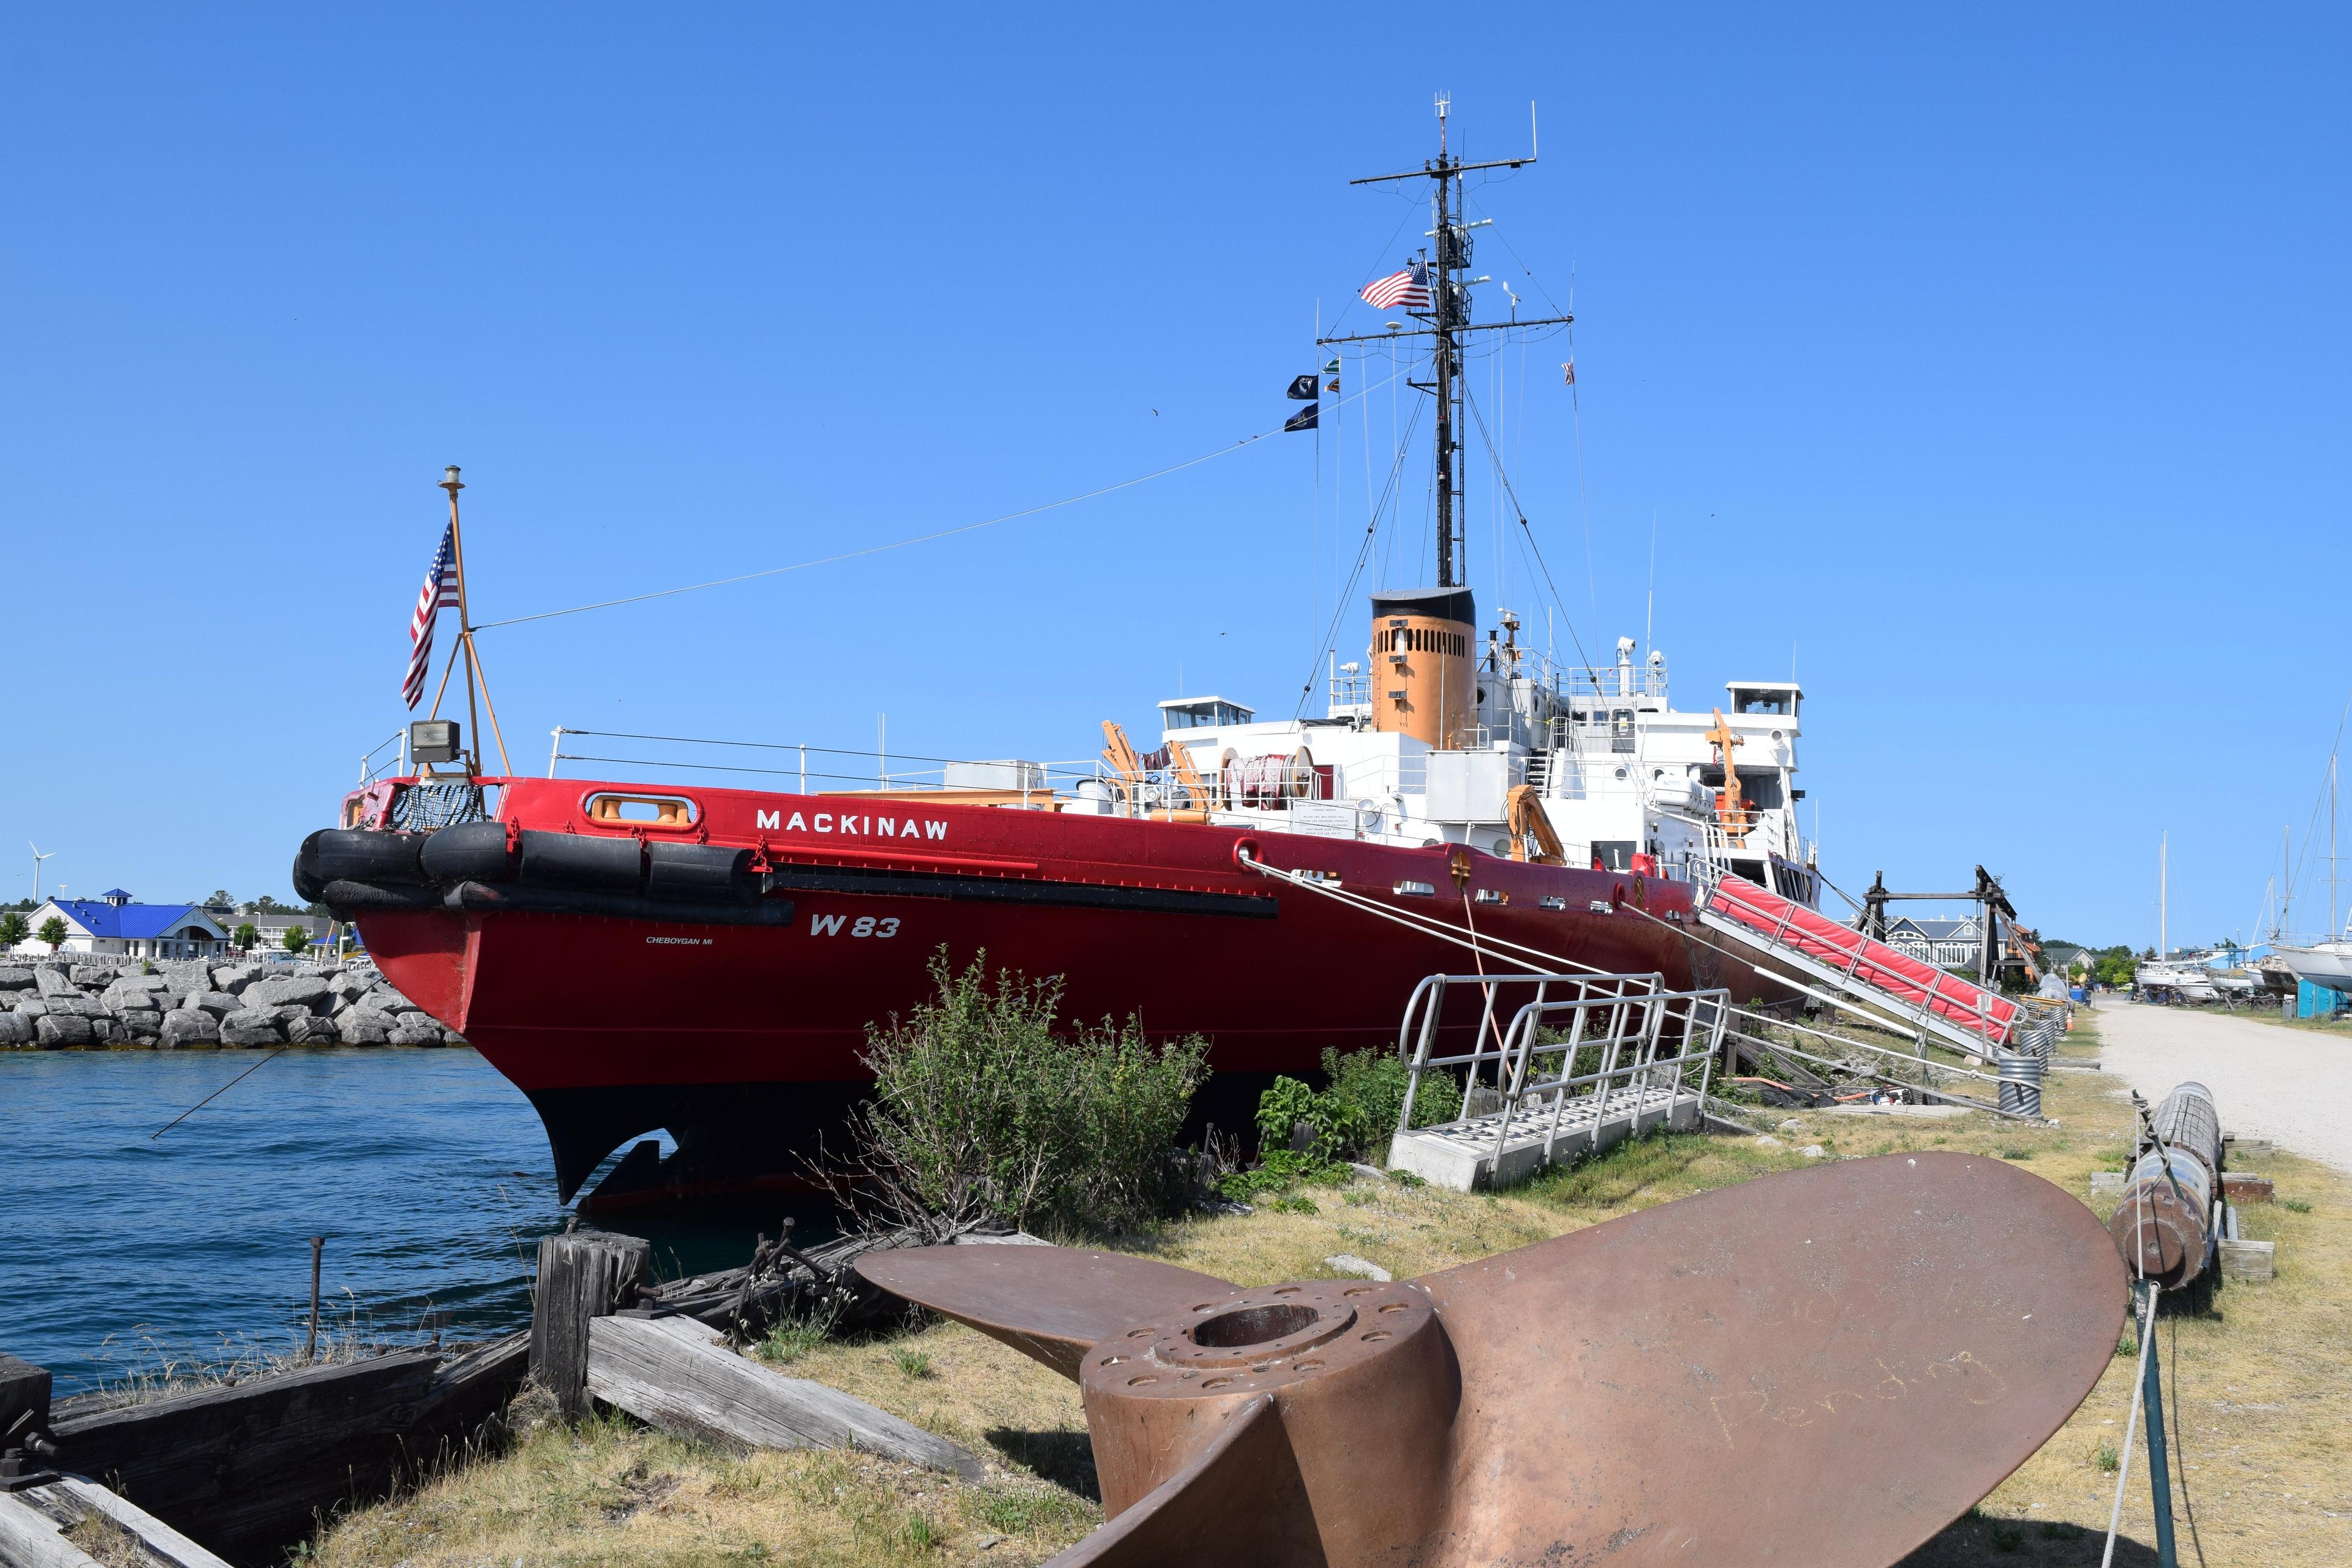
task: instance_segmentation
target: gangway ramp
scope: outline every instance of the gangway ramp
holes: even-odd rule
[[[1890,1016],[1971,1056],[1998,1058],[2009,1054],[2022,1010],[2018,1003],[1742,879],[1720,877],[1697,910],[1702,926],[1759,950],[1797,974],[1846,996],[1883,1016]]]
[[[1433,1184],[1461,1191],[1507,1186],[1549,1165],[1662,1127],[1685,1131],[1697,1127],[1729,1011],[1726,990],[1668,992],[1660,974],[1588,975],[1522,974],[1430,975],[1414,991],[1400,1030],[1400,1049],[1410,1063],[1408,1089],[1387,1162]],[[1459,1068],[1467,1079],[1466,1113],[1437,1125],[1413,1127],[1416,1098],[1434,1072]],[[1465,1050],[1443,1049],[1444,1039],[1465,1034],[1475,998],[1476,1021]]]

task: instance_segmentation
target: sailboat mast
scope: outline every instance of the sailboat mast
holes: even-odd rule
[[[2160,961],[2164,960],[2168,950],[2167,926],[2168,905],[2168,829],[2160,838],[2159,861],[2159,940],[2157,957]]]

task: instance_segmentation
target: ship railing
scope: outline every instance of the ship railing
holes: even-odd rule
[[[547,777],[555,778],[562,763],[580,763],[726,774],[789,781],[782,786],[801,794],[981,789],[1036,796],[1040,805],[1104,771],[1097,759],[1044,761],[957,758],[791,742],[769,742],[656,735],[560,727],[553,731]],[[611,755],[610,751],[642,749],[642,743],[701,749],[692,754],[706,759],[731,753],[742,759],[687,761],[677,756]],[[597,747],[592,751],[566,749],[583,742],[622,741],[641,743],[639,747]]]
[[[1491,1116],[1495,1157],[1498,1162],[1517,1122],[1525,1136],[1534,1119],[1549,1117],[1542,1136],[1555,1142],[1563,1121],[1600,1128],[1613,1117],[1630,1116],[1636,1126],[1644,1112],[1694,1091],[1703,1104],[1729,1012],[1726,990],[1668,991],[1661,973],[1580,976],[1544,973],[1431,975],[1423,980],[1409,1000],[1400,1033],[1400,1052],[1408,1061],[1408,1086],[1395,1134],[1412,1132],[1419,1088],[1430,1072],[1460,1069],[1466,1088],[1458,1125],[1486,1131],[1485,1118]],[[1441,1053],[1437,1047],[1450,993],[1464,985],[1478,988],[1482,1008],[1469,1050]],[[1523,996],[1505,1027],[1497,1023],[1503,998]]]
[[[1664,668],[1643,664],[1631,667],[1562,664],[1544,653],[1521,647],[1514,675],[1532,679],[1564,700],[1605,704],[1649,698],[1662,706],[1668,696],[1668,677]]]
[[[1331,713],[1336,716],[1343,710],[1369,712],[1371,705],[1372,677],[1368,670],[1360,669],[1355,672],[1335,671],[1328,677],[1328,703]]]
[[[359,784],[363,787],[386,777],[403,776],[408,772],[407,752],[408,731],[404,728],[362,755],[359,762]]]
[[[2303,933],[2282,932],[2267,940],[2273,952],[2280,948],[2314,948],[2325,944],[2352,942],[2352,922],[2348,922],[2347,931],[2338,932],[2325,931]],[[2159,961],[2141,960],[2146,963]]]
[[[1222,758],[1194,753],[1197,787],[1172,767],[1149,768],[1135,775],[1122,773],[1097,758],[1043,761],[957,758],[805,743],[715,740],[558,727],[553,732],[546,776],[555,778],[564,763],[741,777],[741,787],[780,788],[800,794],[917,793],[979,790],[1000,798],[991,803],[1055,810],[1083,801],[1087,809],[1130,817],[1158,813],[1286,807],[1297,802],[1401,800],[1426,790],[1425,755],[1345,763],[1310,769],[1264,757],[1237,758],[1234,767],[1220,766]]]

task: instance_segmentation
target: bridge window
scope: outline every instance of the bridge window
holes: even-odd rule
[[[1734,687],[1730,692],[1732,711],[1740,714],[1793,716],[1796,693],[1791,689],[1746,689]]]

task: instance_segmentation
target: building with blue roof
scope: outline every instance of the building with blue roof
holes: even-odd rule
[[[49,900],[27,917],[32,934],[10,951],[37,955],[51,952],[49,944],[37,937],[40,928],[53,916],[63,920],[68,934],[58,952],[98,956],[173,959],[226,957],[229,950],[229,932],[200,905],[184,903],[162,905],[138,903],[129,892],[116,888],[93,900]]]

